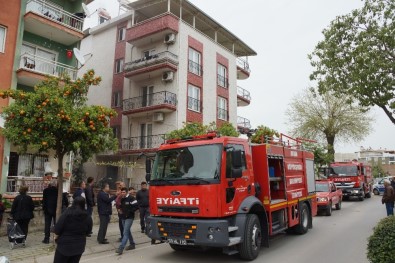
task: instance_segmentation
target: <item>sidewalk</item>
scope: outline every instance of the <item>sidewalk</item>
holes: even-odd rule
[[[43,244],[42,241],[44,237],[44,233],[38,232],[28,234],[26,247],[18,246],[11,250],[9,244],[7,235],[0,237],[0,256],[7,256],[11,263],[38,263],[53,262],[54,250],[55,249],[53,244]],[[106,237],[110,243],[108,244],[98,244],[97,239],[98,225],[93,225],[93,233],[91,237],[87,237],[87,244],[83,256],[108,251],[112,251],[116,256],[115,251],[121,243],[117,241],[120,236],[118,222],[109,224]],[[150,239],[140,231],[140,224],[139,220],[134,220],[132,227],[132,234],[137,248],[140,244],[149,243]]]

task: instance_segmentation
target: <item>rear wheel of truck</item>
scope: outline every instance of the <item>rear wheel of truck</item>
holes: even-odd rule
[[[253,214],[248,214],[247,216],[245,229],[244,238],[243,242],[239,245],[239,249],[240,257],[243,259],[247,260],[251,260],[256,259],[258,255],[260,250],[262,238],[261,227],[259,220],[257,215]]]
[[[308,232],[309,224],[312,219],[311,218],[311,214],[309,209],[306,204],[307,203],[303,203],[300,207],[300,221],[299,225],[295,226],[294,231],[298,234],[304,234]]]
[[[338,203],[335,205],[336,209],[337,210],[341,210],[341,201],[342,203],[341,198]]]
[[[326,216],[331,216],[332,212],[332,202],[329,202],[329,203],[326,209]]]

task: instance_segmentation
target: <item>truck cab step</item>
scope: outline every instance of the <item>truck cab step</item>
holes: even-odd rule
[[[240,243],[241,241],[241,237],[230,237],[229,240],[230,241],[228,245],[228,246],[232,246]]]
[[[228,232],[238,231],[236,230],[238,230],[238,226],[229,226],[228,228]]]

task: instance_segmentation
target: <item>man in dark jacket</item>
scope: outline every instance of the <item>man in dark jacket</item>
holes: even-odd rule
[[[43,241],[42,242],[46,244],[50,243],[49,242],[50,236],[50,230],[52,222],[52,220],[55,225],[56,219],[57,194],[58,191],[57,186],[57,180],[53,179],[46,189],[44,189],[43,194],[43,201],[42,203],[45,221],[45,226],[44,230],[45,236]]]
[[[135,245],[131,231],[130,232],[133,223],[135,211],[137,211],[138,207],[137,202],[133,194],[128,194],[128,190],[126,187],[122,187],[124,188],[121,188],[121,195],[120,193],[121,199],[121,209],[123,221],[123,230],[124,228],[123,237],[121,243],[119,247],[116,251],[117,252],[115,253],[122,254],[128,240],[129,238],[129,241],[130,245],[125,249],[128,250],[135,249]],[[131,189],[132,191],[135,189]]]
[[[78,196],[81,196],[85,198],[86,200],[86,196],[85,191],[86,185],[85,181],[82,181],[79,186],[79,188],[77,188],[73,195],[73,199],[74,199]]]
[[[382,204],[385,204],[386,206],[387,216],[394,215],[394,211],[395,194],[395,190],[393,189],[389,180],[385,179],[384,182],[384,186],[385,188],[384,193],[382,199]]]
[[[94,204],[95,206],[94,198],[93,185],[94,181],[93,177],[88,177],[87,180],[87,184],[85,190],[86,201],[87,207],[87,212],[89,216],[92,216],[93,208]]]
[[[13,201],[11,210],[11,214],[13,218],[17,223],[18,224],[25,235],[25,239],[27,238],[28,232],[28,226],[31,219],[35,217],[33,213],[34,209],[34,204],[32,199],[31,196],[27,195],[28,190],[28,186],[21,186],[19,190],[19,195],[15,197],[14,201]]]
[[[112,204],[111,204],[116,198],[116,196],[110,196],[109,192],[110,192],[109,184],[104,184],[101,191],[98,193],[97,200],[98,211],[100,224],[99,226],[99,230],[97,240],[99,244],[107,244],[109,243],[105,238],[109,221],[110,221],[110,217],[112,213]]]
[[[138,191],[136,197],[138,204],[140,215],[140,221],[141,229],[141,233],[144,233],[145,231],[145,222],[146,218],[149,214],[149,192],[147,188],[147,184],[146,182],[142,182],[141,185],[141,190]]]

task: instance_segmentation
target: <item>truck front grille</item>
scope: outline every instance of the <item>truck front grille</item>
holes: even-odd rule
[[[162,237],[170,237],[183,239],[187,239],[191,240],[196,238],[196,232],[197,226],[193,224],[172,223],[168,222],[160,222],[156,223],[158,224],[159,231]]]

